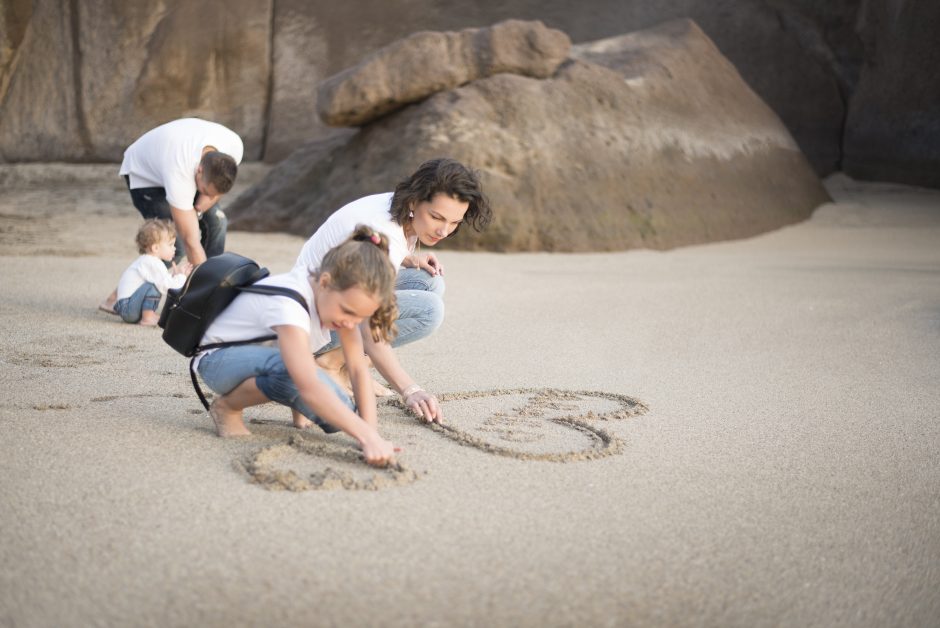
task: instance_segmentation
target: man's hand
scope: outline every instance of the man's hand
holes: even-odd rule
[[[196,212],[201,214],[209,209],[217,203],[221,197],[221,195],[211,196],[201,193],[199,193],[194,204],[194,208]]]

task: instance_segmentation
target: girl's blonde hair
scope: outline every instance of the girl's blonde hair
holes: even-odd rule
[[[144,254],[149,253],[151,247],[156,244],[168,238],[175,240],[176,234],[173,225],[168,221],[157,219],[147,219],[140,228],[136,236],[136,241],[139,253]]]
[[[395,282],[396,272],[389,258],[389,241],[386,236],[365,225],[359,224],[348,239],[327,252],[315,274],[317,278],[323,273],[329,273],[332,289],[342,291],[352,287],[358,287],[379,300],[379,307],[370,319],[370,328],[373,340],[377,342],[390,342],[396,334],[395,321],[398,315],[395,294]]]

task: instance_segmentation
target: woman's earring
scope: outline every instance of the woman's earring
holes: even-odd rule
[[[414,214],[413,211],[410,211],[409,214],[409,218],[412,219],[414,218]]]

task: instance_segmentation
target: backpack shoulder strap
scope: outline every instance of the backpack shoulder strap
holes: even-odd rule
[[[238,288],[240,291],[260,294],[285,296],[291,298],[300,304],[305,310],[309,312],[309,307],[304,297],[298,292],[292,289],[278,286],[264,285],[254,285],[242,286]]]

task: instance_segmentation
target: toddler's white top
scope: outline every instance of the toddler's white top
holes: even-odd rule
[[[162,260],[156,256],[148,254],[143,254],[136,259],[122,274],[118,283],[117,298],[121,299],[130,297],[146,282],[152,283],[163,295],[170,288],[180,288],[185,282],[187,276],[183,274],[171,275]]]

